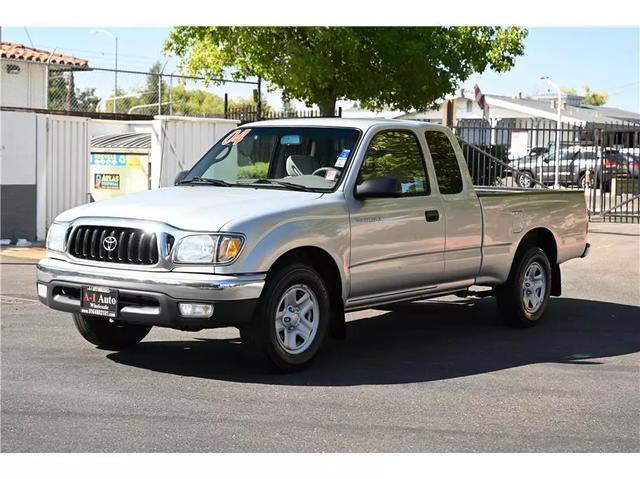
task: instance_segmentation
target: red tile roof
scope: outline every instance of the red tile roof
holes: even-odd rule
[[[28,47],[21,44],[9,42],[0,42],[0,58],[44,63],[48,61],[52,64],[75,67],[81,69],[88,68],[88,61],[83,59],[55,52],[53,54],[49,51]]]

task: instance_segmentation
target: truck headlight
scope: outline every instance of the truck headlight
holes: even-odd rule
[[[243,244],[243,238],[239,236],[215,235],[191,235],[185,237],[179,241],[174,250],[173,259],[176,263],[191,263],[226,264],[232,262],[239,254]]]
[[[209,235],[194,235],[183,238],[177,245],[174,252],[174,261],[181,263],[214,263],[215,256],[216,238]]]
[[[64,252],[65,247],[66,233],[68,229],[68,224],[53,223],[50,227],[46,239],[46,248],[51,251]]]

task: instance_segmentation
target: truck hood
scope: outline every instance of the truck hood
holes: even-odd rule
[[[273,188],[221,187],[204,185],[163,188],[83,205],[63,212],[56,218],[56,222],[67,222],[82,217],[105,217],[135,219],[162,222],[183,230],[217,232],[229,221],[240,218],[245,219],[303,206],[321,197],[323,193],[294,191]]]

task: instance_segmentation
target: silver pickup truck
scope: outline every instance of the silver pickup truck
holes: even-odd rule
[[[551,297],[561,295],[560,263],[588,254],[588,218],[583,192],[474,188],[458,143],[449,128],[419,122],[374,120],[302,119],[258,122],[242,126],[219,141],[189,171],[178,174],[175,186],[84,205],[59,214],[47,235],[47,257],[37,267],[37,292],[41,301],[53,309],[70,312],[80,333],[90,342],[106,349],[129,348],[143,339],[154,325],[189,331],[228,326],[239,327],[243,346],[257,359],[277,370],[297,370],[309,364],[327,336],[344,337],[346,312],[388,304],[453,294],[495,294],[500,313],[510,325],[529,328],[540,321]]]

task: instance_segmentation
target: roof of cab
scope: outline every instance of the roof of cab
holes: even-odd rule
[[[374,126],[387,126],[391,128],[414,127],[419,127],[433,129],[443,129],[446,127],[421,121],[411,120],[379,119],[372,119],[330,118],[293,118],[287,119],[268,120],[244,124],[240,127],[273,127],[277,126],[284,127],[332,127],[357,128],[364,131]]]

